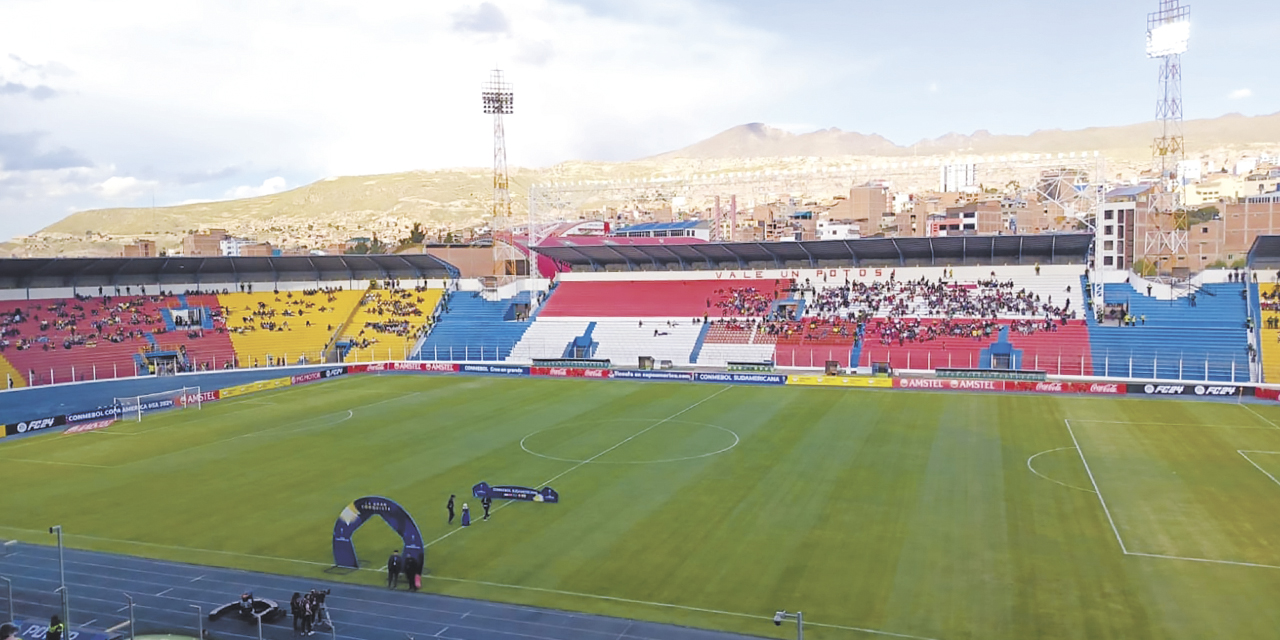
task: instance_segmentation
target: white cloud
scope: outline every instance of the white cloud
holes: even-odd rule
[[[258,186],[240,186],[230,190],[226,194],[227,198],[237,199],[254,197],[278,193],[285,190],[287,186],[285,178],[278,176],[264,180],[262,184]]]
[[[931,82],[928,87],[928,91],[931,93],[936,93],[940,90],[939,86],[937,82]]]
[[[121,199],[135,197],[153,191],[158,184],[154,181],[140,180],[131,176],[111,176],[97,185],[97,190],[110,199]]]
[[[1229,99],[1236,100],[1248,98],[1252,96],[1253,94],[1252,90],[1248,88],[1244,88],[1233,91],[1228,95]]]
[[[817,82],[830,81],[829,71],[813,68],[779,35],[740,24],[708,0],[638,3],[621,15],[585,8],[570,0],[454,0],[357,4],[334,0],[296,0],[259,4],[130,0],[110,3],[74,0],[64,3],[29,1],[6,3],[0,26],[0,71],[26,87],[48,86],[55,93],[42,100],[4,98],[0,129],[49,132],[48,146],[65,145],[97,165],[119,167],[98,179],[98,197],[124,198],[153,181],[159,203],[275,192],[328,175],[351,175],[490,164],[492,121],[481,113],[478,92],[492,67],[503,67],[516,92],[515,114],[507,119],[508,153],[512,166],[543,166],[570,159],[630,159],[677,148],[702,135],[753,120]],[[0,196],[0,236],[31,231],[68,203],[34,199],[49,212],[45,219],[29,215],[33,199],[15,208]],[[237,174],[193,184],[188,177],[235,166]]]

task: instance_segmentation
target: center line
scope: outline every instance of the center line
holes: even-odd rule
[[[726,386],[713,394],[657,422],[591,457],[576,464],[570,468],[537,485],[541,487],[546,487],[552,482],[616,449],[647,432],[680,416],[723,393],[733,387]],[[424,549],[445,539],[464,529],[459,527],[424,545]],[[491,514],[517,501],[509,500],[492,510]]]

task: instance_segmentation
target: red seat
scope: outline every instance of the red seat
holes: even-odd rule
[[[635,317],[700,318],[706,315],[713,319],[724,317],[760,316],[765,314],[743,313],[724,309],[716,304],[729,298],[730,290],[752,288],[770,298],[784,297],[791,284],[791,280],[781,279],[743,280],[581,281],[564,281],[558,285],[539,313],[540,317],[582,317],[586,318]]]

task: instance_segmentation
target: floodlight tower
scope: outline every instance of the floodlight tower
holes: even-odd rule
[[[502,70],[495,69],[491,73],[490,79],[482,88],[483,113],[494,115],[494,140],[493,199],[490,224],[494,251],[495,265],[503,271],[495,275],[511,275],[506,272],[513,241],[511,210],[503,115],[512,115],[514,98],[511,84],[505,82]],[[499,240],[500,236],[505,236],[506,248],[501,248]]]
[[[1181,209],[1179,163],[1184,153],[1184,140],[1182,131],[1183,105],[1181,86],[1181,54],[1187,51],[1190,32],[1190,6],[1180,4],[1180,0],[1160,0],[1160,10],[1147,15],[1146,49],[1148,57],[1161,60],[1156,117],[1161,133],[1153,142],[1153,169],[1159,173],[1150,205],[1156,229],[1146,231],[1145,243],[1147,255],[1169,256],[1171,270],[1177,263],[1177,257],[1186,255],[1189,249],[1187,213]]]

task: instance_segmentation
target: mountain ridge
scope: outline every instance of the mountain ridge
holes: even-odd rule
[[[768,157],[898,156],[961,153],[981,154],[1066,152],[1073,151],[1131,152],[1149,149],[1157,130],[1155,121],[1125,125],[1092,127],[1070,130],[1056,128],[1036,130],[1029,134],[996,134],[984,128],[969,134],[950,132],[935,138],[926,138],[909,145],[900,145],[880,135],[845,131],[834,127],[797,134],[759,122],[738,125],[685,147],[646,158],[650,160]],[[1184,121],[1184,134],[1193,149],[1280,142],[1280,116],[1279,112],[1251,117],[1235,112],[1216,117]]]

